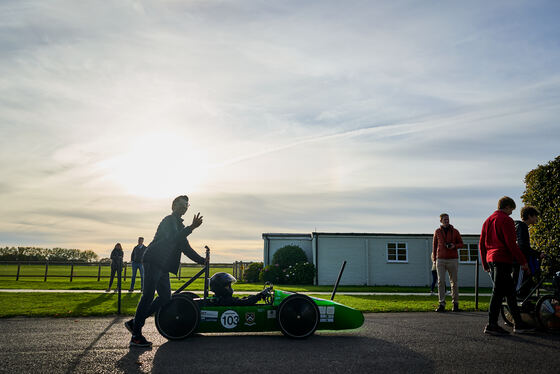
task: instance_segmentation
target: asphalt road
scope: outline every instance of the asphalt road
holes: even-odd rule
[[[158,334],[150,318],[145,328],[145,335],[155,343],[151,350],[128,348],[129,334],[123,326],[124,318],[116,317],[90,318],[18,318],[0,319],[0,373],[161,373],[180,372],[203,373],[208,372],[243,373],[261,372],[284,373],[364,373],[380,372],[403,373],[459,372],[524,373],[560,372],[560,335],[542,333],[501,337],[486,336],[482,332],[486,319],[486,313],[409,313],[367,314],[364,326],[360,330],[337,332],[319,332],[305,340],[291,340],[278,333],[252,335],[240,334],[210,334],[198,335],[183,341],[169,342]]]

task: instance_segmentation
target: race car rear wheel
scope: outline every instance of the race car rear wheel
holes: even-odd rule
[[[156,327],[160,334],[170,340],[178,340],[186,338],[194,332],[198,327],[200,320],[200,310],[197,304],[189,296],[177,294],[179,295],[173,295],[171,301],[157,312],[155,316],[155,321]]]
[[[295,294],[289,296],[283,300],[279,307],[277,320],[281,331],[285,335],[289,337],[298,339],[307,337],[313,334],[317,328],[320,318],[319,310],[315,302],[308,296],[300,294]]]

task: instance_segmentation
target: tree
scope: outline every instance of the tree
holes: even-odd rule
[[[545,253],[549,256],[549,262],[545,269],[547,271],[559,270],[560,244],[560,156],[557,157],[545,165],[539,165],[525,176],[526,189],[522,197],[523,202],[527,205],[531,205],[537,208],[541,213],[539,222],[531,227],[531,241],[534,248]]]

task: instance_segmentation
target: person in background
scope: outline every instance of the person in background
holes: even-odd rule
[[[453,307],[452,312],[460,312],[458,300],[459,296],[458,291],[458,249],[464,246],[460,233],[450,223],[448,213],[441,213],[440,218],[441,226],[435,232],[433,238],[433,248],[432,257],[436,263],[438,282],[439,305],[435,312],[445,312],[445,296],[446,292],[445,285],[445,274],[448,273],[450,282]]]
[[[203,218],[198,212],[194,217],[190,226],[184,226],[182,217],[190,207],[188,196],[182,195],[175,198],[172,203],[172,213],[164,218],[160,223],[152,241],[148,246],[143,257],[144,272],[143,291],[141,298],[137,307],[134,319],[125,322],[125,326],[132,334],[129,346],[148,347],[152,345],[141,333],[146,319],[164,305],[171,300],[171,289],[169,277],[169,273],[177,274],[180,266],[181,252],[198,264],[206,264],[206,259],[197,254],[195,250],[191,247],[187,239],[190,234],[203,223]],[[156,288],[158,293],[158,298],[154,300]]]
[[[480,256],[483,268],[486,272],[490,272],[493,282],[493,289],[489,307],[488,322],[484,330],[484,334],[497,335],[505,335],[510,333],[497,324],[502,302],[505,296],[511,314],[514,320],[514,333],[522,333],[534,331],[527,324],[522,321],[516,300],[514,284],[512,277],[512,264],[514,257],[524,271],[528,272],[529,268],[526,259],[516,243],[516,233],[514,221],[510,216],[517,205],[511,197],[504,196],[498,202],[498,208],[483,224],[479,242]]]
[[[537,276],[540,272],[540,266],[539,261],[545,255],[540,252],[533,249],[530,244],[529,226],[537,223],[539,218],[540,213],[534,206],[526,206],[521,209],[521,221],[517,220],[515,222],[517,241],[518,246],[526,258],[531,273],[529,276],[527,273],[521,272],[519,264],[514,264],[513,271],[513,280],[519,297],[523,298],[528,295],[534,285],[532,278],[533,275]]]
[[[122,247],[120,243],[116,243],[116,244],[110,255],[111,261],[111,272],[110,281],[106,292],[109,292],[111,289],[115,275],[120,277],[122,269],[123,263],[123,255],[124,255]],[[117,290],[115,288],[115,293]]]
[[[431,272],[432,276],[431,293],[432,297],[434,294],[435,286],[437,283],[438,279],[437,272],[437,268],[435,259],[433,257],[433,252],[431,256],[432,263],[432,267]]]
[[[140,275],[141,290],[143,290],[143,285],[144,271],[143,269],[142,260],[146,247],[143,243],[145,238],[139,236],[137,246],[135,246],[132,252],[131,257],[132,275],[130,287],[129,292],[133,292],[136,278],[137,271],[139,271]]]

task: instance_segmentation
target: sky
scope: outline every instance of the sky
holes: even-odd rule
[[[0,9],[0,246],[30,246],[90,249],[106,258],[117,241],[123,244],[126,259],[140,235],[150,242],[161,219],[171,212],[171,202],[176,195],[188,194],[191,206],[184,218],[187,225],[197,211],[204,216],[204,224],[188,237],[200,254],[204,245],[212,247],[212,262],[263,260],[263,233],[357,232],[432,233],[439,224],[439,213],[449,212],[452,224],[464,234],[479,233],[483,221],[496,207],[497,199],[508,194],[520,205],[526,173],[560,155],[560,4],[556,1],[462,1],[438,2],[412,1],[133,1],[129,0],[83,1],[3,0]]]

